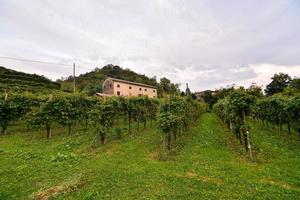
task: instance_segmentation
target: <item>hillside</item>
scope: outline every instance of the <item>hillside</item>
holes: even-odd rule
[[[60,84],[56,82],[54,82],[46,78],[46,77],[35,74],[31,74],[20,72],[0,66],[0,92],[7,91],[26,91],[35,92],[39,91],[46,90],[60,89]]]
[[[112,77],[135,82],[156,86],[158,89],[159,96],[163,93],[175,94],[179,94],[179,85],[172,83],[168,78],[163,78],[157,83],[156,77],[150,78],[145,75],[137,73],[129,69],[124,69],[120,67],[115,65],[110,64],[100,68],[95,68],[93,71],[82,74],[76,77],[76,91],[90,95],[94,95],[98,92],[102,92],[102,84],[104,80],[108,77]],[[61,90],[67,92],[73,92],[73,77],[71,76],[63,80],[59,80],[56,82],[52,81],[46,77],[35,74],[30,74],[13,70],[0,66],[0,92],[9,91],[16,91],[20,92],[23,91],[36,92],[54,90]]]
[[[102,84],[104,80],[108,77],[112,77],[135,82],[147,84],[155,86],[159,86],[155,78],[150,78],[145,75],[139,74],[129,69],[124,69],[118,66],[110,64],[111,65],[107,65],[100,69],[98,68],[90,72],[80,75],[76,78],[76,87],[77,91],[83,92],[88,94],[91,95],[95,94],[97,92],[101,92],[102,90]],[[62,90],[67,91],[72,91],[72,84],[73,78],[69,76],[66,80],[62,81]]]

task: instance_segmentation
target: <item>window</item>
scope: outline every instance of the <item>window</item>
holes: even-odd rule
[[[110,84],[110,89],[112,86],[112,84]]]
[[[153,90],[153,93],[155,93],[155,90]]]
[[[117,95],[119,96],[120,95],[120,91],[117,91]]]
[[[120,86],[118,83],[117,87],[119,88]]]
[[[142,89],[143,88],[139,88],[140,92]]]
[[[142,94],[138,94],[139,97],[143,95]]]
[[[147,89],[144,90],[147,91]]]
[[[131,85],[130,87],[129,85],[129,89],[132,89]]]

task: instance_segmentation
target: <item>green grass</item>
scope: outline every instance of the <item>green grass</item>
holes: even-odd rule
[[[160,161],[156,158],[161,154],[161,134],[153,127],[130,136],[126,135],[121,139],[108,141],[106,145],[91,149],[91,136],[86,134],[82,130],[77,134],[69,137],[65,135],[66,130],[61,128],[57,129],[52,140],[44,139],[45,134],[40,131],[28,133],[21,132],[22,126],[16,126],[10,135],[0,137],[0,199],[29,199],[38,194],[42,196],[52,194],[54,199],[290,199],[300,199],[300,146],[299,142],[262,127],[258,124],[254,124],[251,133],[252,142],[257,151],[257,161],[253,164],[239,143],[214,114],[208,113],[203,115],[195,127],[184,137],[179,146],[166,161]]]

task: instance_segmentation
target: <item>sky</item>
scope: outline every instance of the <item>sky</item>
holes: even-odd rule
[[[183,90],[187,82],[192,91],[198,91],[223,87],[233,84],[247,86],[254,82],[262,86],[268,84],[273,74],[280,72],[288,73],[292,77],[300,77],[300,0],[193,0],[71,0],[0,0],[0,65],[23,72],[40,74],[54,80],[71,75],[72,71],[72,63],[76,63],[76,73],[81,74],[87,72],[96,67],[102,67],[107,64],[117,65],[151,77],[156,76],[158,80],[162,77],[168,77],[172,82],[180,83]],[[11,60],[2,57],[8,57],[46,61],[60,64],[33,63],[22,61]]]

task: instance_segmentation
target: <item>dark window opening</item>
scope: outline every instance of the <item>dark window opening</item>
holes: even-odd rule
[[[147,89],[144,90],[147,91]]]
[[[143,88],[139,88],[140,92],[142,89]]]
[[[153,93],[155,93],[155,90],[153,90]]]
[[[142,96],[142,94],[138,94],[138,96]]]
[[[120,95],[120,91],[117,91],[117,95],[119,96]]]
[[[119,88],[120,86],[118,83],[117,87]]]
[[[132,89],[131,85],[130,87],[129,85],[129,89]]]

